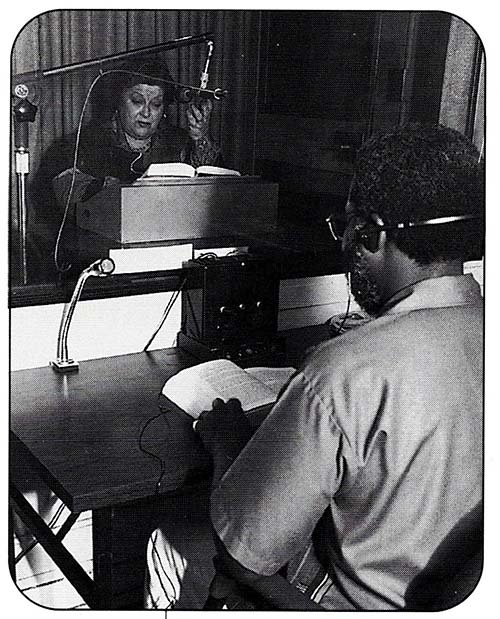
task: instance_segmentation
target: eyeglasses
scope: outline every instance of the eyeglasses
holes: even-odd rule
[[[441,225],[461,221],[475,219],[482,219],[483,215],[463,215],[459,216],[453,216],[436,218],[417,222],[405,222],[392,225],[385,225],[374,222],[370,222],[356,223],[351,233],[355,236],[359,233],[367,229],[374,229],[378,232],[383,231],[421,227],[433,225]],[[344,241],[346,230],[353,218],[347,221],[339,220],[333,213],[326,218],[326,222],[329,228],[331,234],[334,240],[341,243]]]

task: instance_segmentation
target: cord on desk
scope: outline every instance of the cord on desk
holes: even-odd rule
[[[155,496],[159,493],[159,489],[165,472],[165,462],[163,458],[145,448],[142,443],[143,437],[146,430],[152,422],[161,417],[164,416],[168,409],[161,409],[160,408],[161,412],[153,416],[146,421],[140,431],[139,438],[139,448],[142,452],[156,460],[160,465],[160,473],[159,478],[155,486]]]
[[[214,252],[208,252],[201,254],[192,260],[194,262],[203,265],[208,265],[215,262],[225,258],[230,258],[235,260],[239,260],[242,258],[248,257],[248,251],[244,250],[243,252],[240,248],[235,248],[230,251],[224,255],[219,255]]]

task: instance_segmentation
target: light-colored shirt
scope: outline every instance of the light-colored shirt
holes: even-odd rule
[[[292,380],[277,404],[215,489],[211,505],[213,526],[232,556],[248,569],[263,575],[273,574],[293,557],[313,534],[337,590],[354,607],[364,609],[403,609],[407,585],[422,570],[446,534],[482,499],[483,317],[481,291],[471,275],[441,277],[421,281],[394,298],[382,316],[318,347]],[[325,596],[322,606],[334,609],[337,604]]]

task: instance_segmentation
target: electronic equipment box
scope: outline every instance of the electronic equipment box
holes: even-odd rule
[[[182,308],[181,331],[178,338],[178,345],[201,359],[228,358],[237,361],[266,362],[266,358],[284,353],[282,342],[277,336],[277,325],[279,294],[279,277],[275,265],[270,261],[250,255],[235,255],[206,261],[190,261],[184,264],[187,275],[187,281],[182,296]]]

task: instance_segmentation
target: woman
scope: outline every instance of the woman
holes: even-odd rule
[[[169,72],[155,62],[130,65],[120,71],[121,81],[117,89],[118,95],[113,116],[105,121],[91,124],[83,129],[79,145],[76,176],[72,192],[72,202],[83,201],[107,185],[119,182],[131,182],[141,176],[151,163],[172,162],[187,162],[195,167],[219,163],[219,150],[210,135],[210,117],[213,103],[208,99],[196,104],[191,103],[186,110],[187,130],[175,127],[168,123],[165,112],[168,105],[174,101],[174,89]],[[59,171],[53,178],[53,187],[59,205],[65,204],[72,180],[73,165]]]
[[[103,77],[93,88],[92,120],[83,126],[77,146],[77,161],[74,169],[75,136],[53,143],[45,154],[30,189],[34,211],[30,221],[30,231],[42,258],[36,261],[36,278],[42,280],[53,277],[55,259],[57,270],[65,255],[73,254],[77,243],[74,204],[83,202],[110,184],[134,182],[151,163],[186,162],[194,166],[220,164],[220,151],[210,134],[211,101],[207,100],[186,106],[187,129],[171,126],[166,117],[167,106],[174,102],[175,87],[167,69],[155,62],[142,60],[113,71]]]

